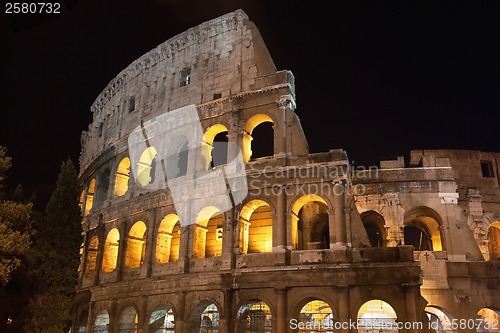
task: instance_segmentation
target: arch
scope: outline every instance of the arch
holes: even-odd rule
[[[425,311],[427,315],[429,320],[429,324],[430,328],[438,333],[457,333],[452,327],[452,323],[454,322],[454,318],[445,310],[441,307],[432,305],[425,306]]]
[[[294,324],[291,320],[291,328],[294,329],[298,328],[301,333],[332,331],[334,327],[334,317],[332,307],[326,302],[318,298],[303,300],[307,303],[302,302],[302,305],[298,313],[297,320]]]
[[[82,216],[85,212],[85,190],[82,190],[82,191],[79,197],[79,205],[81,212]]]
[[[273,220],[273,213],[269,203],[259,199],[254,199],[245,204],[240,213],[239,244],[240,253],[244,254],[249,253],[257,253],[272,252],[272,245],[273,234],[272,230]]]
[[[477,317],[483,319],[480,326],[477,330],[478,333],[498,333],[500,326],[500,309],[493,307],[485,307],[480,309],[477,313]]]
[[[292,228],[292,245],[295,250],[316,249],[322,249],[329,248],[329,208],[327,202],[321,196],[314,194],[310,194],[302,196],[295,200],[292,206],[291,222]]]
[[[97,192],[95,196],[97,205],[96,208],[101,208],[107,198],[108,194],[111,173],[110,169],[107,168],[101,172],[99,179],[99,181],[97,184]]]
[[[366,302],[362,305],[358,311],[357,317],[358,329],[358,333],[371,333],[375,327],[378,333],[394,333],[398,332],[396,324],[397,315],[392,306],[388,303],[379,299],[374,299]]]
[[[147,186],[155,181],[156,161],[157,152],[155,146],[150,146],[144,150],[139,159],[137,166],[138,166],[137,173],[137,182],[142,186]]]
[[[248,163],[252,158],[252,154],[256,158],[265,156],[269,156],[274,154],[274,131],[273,127],[274,123],[271,117],[265,114],[256,114],[249,119],[246,124],[244,129],[243,138],[243,147],[242,152],[245,163]],[[267,139],[266,145],[270,141],[271,150],[272,154],[254,154],[252,150],[253,142],[254,138],[252,136],[253,131],[258,127],[265,127],[266,123],[271,125],[271,133],[269,138],[261,138],[263,139]]]
[[[114,198],[116,198],[125,195],[128,190],[128,184],[130,175],[130,171],[131,163],[129,157],[124,157],[119,163],[116,172],[115,177],[114,194]]]
[[[96,333],[108,333],[108,328],[110,321],[109,314],[107,310],[101,310],[95,317],[94,324],[94,328],[93,332]]]
[[[487,235],[488,243],[488,249],[490,260],[499,261],[500,261],[500,222],[494,222],[489,226]]]
[[[129,306],[122,310],[119,322],[119,332],[122,333],[137,333],[138,327],[138,314],[136,308],[133,306]]]
[[[240,307],[237,312],[237,324],[238,328],[236,332],[241,333],[253,332],[258,333],[272,333],[272,321],[273,317],[270,308],[266,302],[257,300],[253,300],[241,306]]]
[[[175,261],[179,258],[180,236],[180,224],[179,217],[175,214],[169,214],[163,218],[159,226],[158,230],[156,246],[156,255],[155,259],[157,263],[165,263]]]
[[[193,332],[208,333],[217,333],[219,328],[219,322],[220,318],[218,306],[210,300],[203,300],[194,308],[192,312],[190,317],[191,325],[193,328]]]
[[[125,268],[136,268],[140,267],[144,260],[145,255],[146,241],[146,230],[147,228],[145,223],[141,221],[137,221],[131,228],[128,234],[127,240],[125,260]]]
[[[218,165],[228,163],[227,162],[227,144],[222,144],[225,142],[227,143],[227,139],[223,140],[222,136],[226,135],[227,137],[228,130],[226,126],[221,124],[216,124],[209,127],[205,132],[203,136],[201,147],[201,153],[203,166],[204,170],[208,170],[211,166],[214,167]],[[226,155],[226,161],[222,163],[223,161],[213,161],[213,157],[214,155],[218,157],[223,160]],[[214,142],[217,135],[221,143],[215,147]]]
[[[189,146],[189,140],[184,136],[178,136],[168,142],[168,147],[166,163],[166,167],[167,179],[171,180],[178,177],[186,175],[187,171],[188,162]]]
[[[120,234],[117,228],[112,228],[108,233],[105,240],[102,267],[102,272],[111,272],[115,269],[117,265],[118,253],[119,246]]]
[[[175,318],[173,310],[168,306],[163,304],[156,307],[151,314],[149,321],[149,332],[154,333],[175,333]]]
[[[411,209],[405,216],[404,221],[404,243],[407,245],[413,245],[416,251],[430,250],[433,251],[442,251],[443,249],[442,237],[440,227],[442,224],[439,214],[429,207],[422,206]]]
[[[96,184],[96,181],[94,177],[90,182],[88,188],[85,202],[85,206],[84,215],[87,215],[91,210],[93,206],[94,196]]]
[[[85,266],[85,277],[87,278],[91,276],[96,269],[97,265],[97,260],[99,248],[99,239],[97,235],[93,235],[89,241],[86,255],[87,255]]]
[[[193,227],[195,233],[193,251],[193,256],[196,258],[206,258],[216,256],[220,256],[222,253],[223,225],[223,216],[219,208],[212,206],[207,206],[199,212],[196,218],[196,222]]]
[[[385,247],[387,244],[387,235],[385,227],[385,221],[382,215],[377,212],[370,210],[371,211],[366,211],[361,214],[361,218],[369,239],[372,247]]]

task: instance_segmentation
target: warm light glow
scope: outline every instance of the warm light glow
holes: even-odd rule
[[[393,308],[387,303],[381,300],[370,300],[361,306],[358,312],[358,333],[370,333],[374,327],[380,328],[379,333],[383,333],[398,332],[396,324],[397,315]]]
[[[243,140],[243,147],[242,152],[245,163],[248,163],[251,159],[252,153],[251,144],[253,139],[251,135],[254,129],[259,125],[263,123],[268,122],[273,123],[272,119],[268,115],[262,114],[257,114],[250,118],[247,122],[244,129]]]
[[[163,218],[161,222],[158,230],[156,250],[156,263],[165,263],[177,260],[179,255],[180,237],[180,226],[179,217],[175,214],[170,214]]]
[[[425,310],[430,321],[433,322],[433,320],[439,321],[439,324],[437,323],[430,327],[437,327],[441,326],[443,332],[452,332],[453,330],[452,323],[453,318],[452,318],[440,308],[435,306],[426,306]]]
[[[114,197],[119,197],[125,195],[128,189],[128,184],[130,173],[130,169],[131,163],[129,158],[125,156],[120,162],[117,169],[115,178]]]
[[[299,322],[310,323],[309,327],[312,329],[306,329],[300,331],[302,332],[317,332],[317,327],[333,327],[333,313],[331,308],[326,302],[319,300],[314,300],[309,302],[301,309],[299,317]]]
[[[218,133],[229,132],[225,125],[220,124],[216,124],[208,128],[204,134],[202,143],[201,147],[202,165],[205,171],[210,168],[210,164],[212,160],[212,154],[214,139]]]
[[[247,253],[255,253],[272,252],[272,218],[273,216],[271,208],[264,200],[252,200],[243,207],[240,214],[240,252],[244,254]]]
[[[214,256],[220,256],[222,253],[222,239],[217,239],[217,229],[222,227],[223,217],[219,209],[213,206],[207,206],[198,213],[194,227],[195,229],[195,238],[193,252],[193,256],[196,258],[206,258]]]
[[[310,194],[299,197],[292,205],[291,224],[292,244],[294,249],[303,249],[307,248],[307,244],[303,243],[310,243],[310,232],[305,236],[303,228],[299,228],[300,210],[306,205],[312,203],[318,203],[317,208],[322,208],[319,206],[323,205],[323,210],[328,211],[328,206],[326,202],[323,198],[318,195],[314,194]],[[307,220],[309,224],[314,216],[310,216]],[[317,213],[320,213],[319,209]],[[304,221],[300,221],[300,222],[304,223]]]
[[[483,308],[479,310],[477,314],[480,318],[484,319],[482,323],[482,327],[477,331],[479,332],[498,333],[498,326],[500,322],[500,309],[488,308]],[[487,329],[487,326],[489,326],[489,329]]]
[[[81,193],[81,194],[79,198],[79,206],[82,213],[83,215],[84,211],[85,197],[85,193],[84,189]]]
[[[146,240],[146,226],[144,222],[138,220],[132,227],[129,232],[127,239],[126,253],[125,260],[125,268],[138,268],[143,262],[145,254]]]
[[[87,251],[87,255],[85,269],[85,277],[89,277],[96,270],[98,251],[99,242],[98,237],[97,235],[94,235],[89,242],[88,248]]]
[[[489,226],[488,233],[488,245],[489,259],[492,260],[500,260],[500,222],[494,222]]]
[[[145,186],[149,184],[154,181],[151,173],[155,171],[151,169],[156,167],[153,165],[153,161],[157,154],[155,147],[151,146],[144,150],[138,162],[138,171],[137,180],[141,186]]]
[[[95,178],[90,181],[89,186],[87,192],[86,198],[84,215],[86,215],[89,213],[93,206],[93,202],[95,190],[96,182]]]
[[[441,234],[439,228],[440,222],[439,224],[440,219],[439,215],[433,210],[427,207],[418,207],[411,210],[405,217],[405,225],[412,225],[418,228],[423,228],[420,226],[425,226],[426,231],[428,232],[431,238],[432,248],[433,251],[442,251],[443,249],[441,239]]]
[[[109,231],[105,241],[102,268],[103,272],[112,272],[116,268],[117,262],[119,242],[120,236],[119,232],[117,228],[114,228]]]
[[[241,306],[237,312],[237,316],[244,332],[265,332],[269,333],[272,332],[272,315],[271,311],[269,307],[266,303],[262,301],[251,303]]]

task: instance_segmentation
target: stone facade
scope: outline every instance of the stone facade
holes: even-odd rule
[[[445,332],[476,332],[476,328],[452,327],[459,319],[498,318],[500,303],[500,209],[499,172],[500,154],[458,151],[412,151],[408,167],[403,158],[393,161],[381,161],[380,168],[361,170],[351,165],[344,150],[338,149],[311,155],[295,109],[294,77],[290,71],[277,71],[256,26],[239,10],[204,23],[174,37],[137,59],[108,84],[91,107],[94,117],[88,131],[83,133],[80,164],[81,202],[85,235],[80,271],[74,332],[312,332],[333,330],[343,332],[396,332],[388,324],[417,322],[424,326],[400,327],[401,332],[433,331],[434,325]],[[132,157],[127,143],[131,131],[147,122],[154,122],[160,115],[190,104],[196,105],[202,128],[206,133],[200,150],[186,149],[185,172],[196,175],[219,171],[221,167],[210,163],[219,137],[241,149],[246,171],[248,196],[224,212],[216,204],[200,207],[197,221],[180,221],[169,189],[144,186],[162,174],[162,161],[156,161],[156,150],[146,149],[139,159]],[[257,157],[253,144],[261,138],[252,136],[257,127],[272,123],[273,134],[265,139],[273,149],[271,156]],[[133,169],[142,171],[141,178],[130,174]],[[200,163],[203,148],[209,158]]]

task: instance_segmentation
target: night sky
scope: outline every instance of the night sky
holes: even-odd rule
[[[244,10],[259,28],[278,70],[290,69],[296,77],[297,111],[313,153],[342,147],[357,165],[374,165],[379,160],[408,154],[410,149],[470,149],[500,152],[499,80],[500,74],[500,1],[339,1],[209,0],[120,0],[65,0],[61,15],[5,14],[5,6],[0,17],[0,99],[0,144],[7,147],[14,164],[9,174],[8,185],[12,188],[22,182],[27,195],[36,190],[40,206],[44,205],[55,184],[61,161],[70,158],[78,164],[81,133],[93,119],[89,107],[109,81],[134,60],[166,40],[191,27],[239,8]]]

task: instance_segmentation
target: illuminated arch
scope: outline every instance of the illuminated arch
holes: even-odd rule
[[[332,331],[334,327],[333,313],[332,309],[329,304],[322,300],[314,299],[307,302],[301,309],[297,318],[299,323],[309,323],[304,328],[300,330],[301,333],[305,333],[323,331]]]
[[[240,214],[239,245],[240,253],[244,254],[249,253],[255,253],[272,252],[272,242],[273,234],[272,230],[273,216],[272,210],[268,203],[260,199],[256,199],[248,202],[242,209]]]
[[[99,244],[99,240],[97,235],[95,235],[91,237],[87,250],[87,256],[85,266],[85,277],[90,277],[95,270],[96,270],[97,264],[97,260]]]
[[[209,300],[204,300],[198,304],[193,311],[190,317],[191,324],[194,329],[193,332],[207,333],[212,332],[216,333],[219,329],[219,322],[220,318],[219,311],[217,305]]]
[[[177,260],[179,256],[180,236],[180,224],[179,217],[175,214],[169,214],[163,218],[159,226],[157,238],[156,249],[156,263],[164,263],[171,262]]]
[[[194,227],[195,235],[194,239],[193,256],[196,258],[206,258],[214,256],[220,256],[222,253],[222,242],[223,234],[222,230],[223,216],[218,208],[213,206],[207,206],[198,213]]]
[[[88,188],[85,202],[85,206],[84,215],[87,215],[91,210],[93,206],[94,197],[96,186],[96,181],[94,177],[90,182]]]
[[[128,190],[128,183],[130,175],[130,171],[131,163],[129,157],[124,157],[119,163],[117,168],[115,177],[114,194],[114,198],[116,198],[125,195]]]
[[[146,227],[145,223],[141,221],[137,221],[131,228],[128,234],[127,240],[125,260],[125,268],[138,268],[143,263],[145,255],[146,241]]]
[[[138,328],[138,315],[137,310],[132,306],[128,306],[130,307],[125,308],[121,313],[119,324],[119,332],[125,332],[136,333]]]
[[[213,163],[214,147],[214,140],[217,135],[222,134],[228,132],[227,126],[220,124],[215,124],[207,129],[203,136],[201,148],[202,163],[204,170],[208,170]],[[227,145],[221,145],[222,147],[225,146],[227,149]],[[227,150],[226,151],[226,157],[227,155]]]
[[[446,311],[442,308],[437,306],[429,305],[425,307],[425,311],[428,317],[430,327],[438,333],[442,332],[449,333],[456,333],[457,331],[453,329],[452,323],[454,322],[454,318]]]
[[[237,332],[271,333],[272,331],[272,315],[271,310],[267,303],[263,301],[255,300],[243,305],[238,309],[237,314],[237,320],[236,324],[238,328]]]
[[[394,333],[398,332],[396,324],[397,315],[395,311],[389,303],[378,299],[365,302],[359,309],[357,317],[358,327],[358,333],[372,333],[373,327],[377,327],[377,333]]]
[[[79,205],[81,212],[82,216],[85,212],[85,206],[84,208],[85,202],[85,192],[83,189],[82,191],[79,198]]]
[[[102,272],[112,272],[116,268],[117,264],[119,243],[120,238],[120,234],[117,228],[112,228],[108,233],[104,245],[104,249],[102,267]]]
[[[484,307],[477,312],[477,316],[482,319],[481,326],[477,331],[479,333],[498,333],[500,322],[500,309],[491,307]]]
[[[156,166],[156,158],[157,152],[155,147],[151,146],[144,150],[140,157],[138,162],[137,181],[141,186],[146,186],[154,182],[155,178]]]
[[[404,222],[404,240],[406,245],[413,245],[416,251],[430,250],[433,251],[442,251],[443,249],[442,238],[440,229],[441,221],[439,214],[430,208],[422,206],[420,207],[416,207],[412,209],[405,215]]]
[[[297,250],[329,248],[329,210],[327,202],[321,197],[315,194],[309,194],[302,196],[295,200],[291,208],[292,242],[293,248]]]
[[[96,316],[94,322],[94,328],[93,332],[96,333],[108,333],[108,327],[110,322],[109,313],[105,310],[101,310]]]
[[[161,305],[156,307],[151,314],[149,321],[149,332],[168,333],[175,333],[175,320],[174,313],[172,309],[166,305]]]
[[[252,141],[253,139],[252,134],[255,128],[260,125],[264,123],[269,123],[274,124],[274,123],[270,116],[263,114],[258,114],[251,117],[247,122],[244,129],[243,138],[243,148],[242,152],[245,163],[247,163],[251,160],[252,156]],[[274,140],[270,143],[273,148],[274,144]]]
[[[372,246],[375,247],[385,247],[387,243],[386,236],[385,221],[382,215],[374,211],[366,211],[361,214],[361,218],[369,239]]]
[[[500,261],[500,222],[494,222],[489,226],[488,231],[487,237],[488,239],[488,249],[490,260]]]

